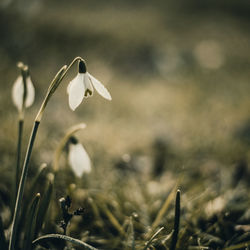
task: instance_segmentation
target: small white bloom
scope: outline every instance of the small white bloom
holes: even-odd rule
[[[80,60],[79,65],[79,71],[77,75],[69,84],[67,88],[67,92],[69,96],[69,104],[70,108],[74,111],[80,104],[83,100],[83,99],[93,95],[94,89],[103,97],[108,100],[111,100],[112,98],[109,92],[100,81],[99,81],[86,71],[86,66],[84,62]]]
[[[91,171],[91,162],[89,157],[83,146],[74,138],[70,141],[69,148],[68,160],[70,165],[76,176],[80,177],[85,173],[90,173]]]
[[[35,90],[30,77],[29,75],[26,79],[26,98],[23,100],[24,91],[24,84],[22,76],[19,76],[14,83],[12,90],[12,99],[14,103],[18,110],[19,111],[21,112],[24,105],[25,108],[29,107],[33,104],[35,97]],[[23,106],[23,101],[25,102]]]

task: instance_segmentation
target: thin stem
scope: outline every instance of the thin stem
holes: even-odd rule
[[[32,152],[33,146],[37,132],[40,122],[35,121],[30,138],[26,154],[24,163],[20,180],[19,185],[16,201],[14,213],[13,221],[10,239],[9,250],[11,250],[15,249],[16,237],[18,221],[18,217],[20,212],[22,198],[23,198],[24,189],[27,175],[28,170],[28,166],[30,159],[31,154]]]
[[[55,172],[57,172],[59,168],[59,163],[60,157],[65,146],[71,136],[78,131],[85,128],[86,126],[83,122],[72,127],[67,131],[65,135],[59,143],[59,144],[55,152],[54,158],[53,161],[53,168]]]
[[[15,196],[17,195],[18,185],[19,182],[20,168],[21,154],[22,142],[23,126],[24,122],[23,120],[19,120],[18,125],[18,138],[17,151],[17,155],[16,172],[16,183]]]
[[[76,62],[80,60],[84,60],[80,57],[76,57],[70,64],[69,66],[65,65],[60,69],[52,81],[50,85],[46,94],[46,96],[44,100],[36,117],[35,121],[41,121],[41,120],[43,113],[44,110],[50,98],[56,90],[57,88],[60,84],[63,79],[69,70],[75,63]]]
[[[16,198],[19,182],[20,163],[21,155],[22,136],[23,130],[24,116],[25,106],[25,102],[27,95],[27,81],[26,81],[28,73],[28,66],[23,64],[24,63],[19,63],[18,66],[21,70],[21,72],[23,83],[24,90],[23,93],[22,108],[19,114],[18,131],[18,135],[17,154],[16,172],[15,179],[15,184],[14,201]]]
[[[77,62],[81,60],[85,62],[84,59],[81,58],[81,57],[78,57],[74,58],[74,59],[67,68],[64,72],[60,79],[61,82],[65,76],[70,68]]]
[[[72,62],[67,67],[66,65],[62,67],[62,68],[57,74],[53,80],[48,90],[49,94],[49,95],[53,94],[61,82],[62,81],[69,70],[75,63],[81,60],[84,61],[81,57],[78,57],[74,58]]]
[[[67,68],[67,67],[65,64],[58,72],[50,84],[45,97],[35,119],[35,121],[36,121],[40,122],[43,114],[44,109],[45,109],[48,102],[51,96],[52,96],[56,89],[59,85],[61,81],[60,80],[63,73]]]
[[[19,182],[20,170],[21,153],[22,145],[22,141],[23,127],[24,121],[23,119],[19,119],[18,124],[18,136],[17,151],[16,168],[14,184],[14,202],[15,200],[17,195]]]

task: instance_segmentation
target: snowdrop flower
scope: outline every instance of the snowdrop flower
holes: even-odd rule
[[[74,111],[80,104],[83,100],[83,99],[93,95],[94,89],[103,97],[108,100],[112,99],[110,94],[108,90],[106,89],[102,83],[95,78],[89,73],[87,71],[85,62],[81,59],[79,62],[79,70],[77,75],[69,84],[67,88],[67,92],[69,96],[69,104],[70,108]]]
[[[12,90],[12,99],[15,105],[20,113],[23,111],[23,108],[27,108],[31,106],[33,104],[35,97],[35,90],[29,74],[27,66],[23,66],[23,65],[19,67],[21,67],[22,75],[18,76],[18,77],[14,83]]]
[[[90,159],[82,144],[80,144],[76,138],[72,136],[69,140],[69,149],[68,160],[70,165],[76,176],[80,177],[85,173],[90,173],[91,171],[91,164]]]

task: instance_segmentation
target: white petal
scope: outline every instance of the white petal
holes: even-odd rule
[[[24,88],[23,83],[22,76],[19,76],[14,83],[12,90],[12,99],[15,105],[20,112],[22,110],[23,98]]]
[[[27,94],[25,102],[25,107],[29,107],[33,104],[35,97],[35,90],[32,82],[30,76],[28,76],[26,80],[27,88]]]
[[[100,81],[93,77],[91,74],[87,73],[94,87],[99,94],[103,97],[108,100],[112,100],[112,98],[109,92]]]
[[[69,97],[69,105],[70,107],[73,111],[79,106],[83,99],[84,98],[85,88],[83,80],[84,78],[84,74],[82,73],[78,73],[76,77],[70,82],[67,89]]]
[[[84,76],[85,93],[86,94],[85,97],[88,97],[93,95],[93,91],[94,91],[92,84],[89,78],[88,74],[85,73]],[[86,93],[86,90],[88,90],[91,92]]]
[[[69,94],[71,85],[73,80],[70,82],[69,83],[67,87],[67,94]]]
[[[91,163],[89,157],[82,144],[78,143],[76,144],[70,144],[69,149],[69,163],[76,176],[80,177],[84,174],[82,173],[89,173],[91,170]]]

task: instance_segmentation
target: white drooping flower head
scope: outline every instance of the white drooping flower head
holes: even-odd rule
[[[89,157],[82,144],[81,145],[75,137],[71,137],[69,141],[69,149],[68,158],[69,164],[77,177],[81,177],[84,173],[90,173],[91,171],[91,162]]]
[[[12,99],[14,104],[17,108],[20,113],[23,109],[23,108],[27,108],[31,106],[33,104],[35,97],[35,90],[29,74],[28,72],[28,68],[26,67],[22,67],[24,68],[20,69],[25,71],[25,73],[23,76],[21,75],[17,78],[13,85],[12,92]],[[24,82],[24,78],[25,76],[25,80]]]
[[[100,81],[95,78],[89,73],[87,71],[85,62],[82,60],[80,60],[79,65],[79,69],[78,73],[74,79],[70,82],[67,88],[67,92],[69,96],[69,104],[70,108],[74,111],[80,104],[83,100],[83,99],[93,95],[94,89],[103,97],[108,100],[112,100],[112,98],[109,92]]]

